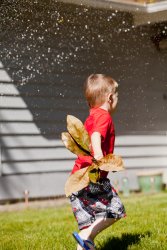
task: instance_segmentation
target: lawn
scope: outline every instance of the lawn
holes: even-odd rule
[[[14,249],[23,250],[36,250],[40,249],[45,250],[75,250],[75,242],[71,234],[73,231],[77,231],[77,225],[75,221],[69,205],[63,206],[65,207],[42,209],[31,209],[15,212],[0,212],[0,250],[16,250]],[[154,195],[136,195],[134,194],[127,198],[122,198],[126,208],[127,213],[127,217],[121,220],[97,236],[95,242],[97,246],[97,250],[167,250],[167,192]]]

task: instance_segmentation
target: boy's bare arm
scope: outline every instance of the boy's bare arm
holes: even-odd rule
[[[100,160],[103,156],[103,153],[101,147],[101,134],[98,132],[94,132],[91,136],[91,140],[92,148],[94,153],[94,157],[96,160]]]

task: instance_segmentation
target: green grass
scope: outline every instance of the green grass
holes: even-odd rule
[[[71,233],[77,230],[77,225],[72,214],[70,206],[66,205],[65,207],[57,208],[39,209],[41,210],[29,209],[17,212],[4,212],[0,213],[0,250],[10,250],[17,249],[36,250],[40,249],[51,250],[75,250],[76,245]],[[154,195],[132,195],[128,198],[122,198],[127,212],[127,217],[118,222],[98,235],[95,241],[98,250],[159,250],[167,250],[167,192]]]

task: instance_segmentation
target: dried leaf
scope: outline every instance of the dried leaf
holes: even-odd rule
[[[94,183],[97,183],[99,181],[100,177],[100,171],[97,165],[98,164],[92,164],[92,165],[88,167],[88,172],[89,180]]]
[[[71,195],[74,191],[75,192],[79,191],[87,186],[88,186],[89,182],[97,183],[100,177],[100,171],[98,170],[111,171],[115,171],[113,172],[124,170],[123,162],[121,157],[113,154],[108,154],[108,155],[104,157],[99,161],[97,163],[93,163],[91,166],[83,168],[75,172],[74,174],[70,175],[65,185],[65,192],[67,197]]]
[[[109,154],[104,157],[98,162],[98,166],[100,170],[109,171],[119,171],[124,170],[124,166],[123,161],[121,157],[122,156],[118,156],[113,154]]]
[[[90,143],[90,139],[88,133],[85,128],[83,124],[79,119],[74,116],[70,115],[67,115],[67,129],[70,134],[74,139],[84,150],[89,151],[90,151],[89,147]]]
[[[83,168],[70,175],[67,180],[65,186],[65,193],[67,197],[71,195],[72,193],[77,192],[86,187],[87,186],[88,186],[90,179],[89,181],[88,170],[87,172],[88,168],[89,167],[84,167],[86,168]]]
[[[82,155],[84,156],[89,154],[85,152],[87,151],[83,151],[76,143],[68,132],[64,132],[61,134],[61,138],[66,148],[72,152],[73,153],[77,155]]]

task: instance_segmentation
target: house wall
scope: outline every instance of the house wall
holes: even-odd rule
[[[8,4],[4,2],[1,15],[2,21],[0,52],[1,59],[0,72],[0,117],[1,125],[0,135],[1,153],[0,200],[23,198],[25,190],[29,190],[30,197],[44,197],[60,195],[64,194],[64,184],[76,157],[64,148],[60,139],[61,132],[66,131],[66,114],[72,114],[84,121],[88,113],[88,108],[83,96],[83,82],[88,75],[95,72],[110,74],[119,82],[119,105],[117,111],[113,116],[117,136],[115,153],[121,154],[125,162],[126,171],[112,176],[113,181],[118,180],[121,188],[122,178],[127,175],[130,180],[130,188],[135,191],[139,188],[136,174],[142,170],[162,171],[166,184],[167,150],[167,75],[166,71],[167,63],[167,54],[166,49],[159,49],[159,42],[167,37],[167,22],[153,23],[140,26],[134,26],[134,18],[132,13],[74,5],[52,1],[40,1],[37,5],[31,1],[21,2]]]

